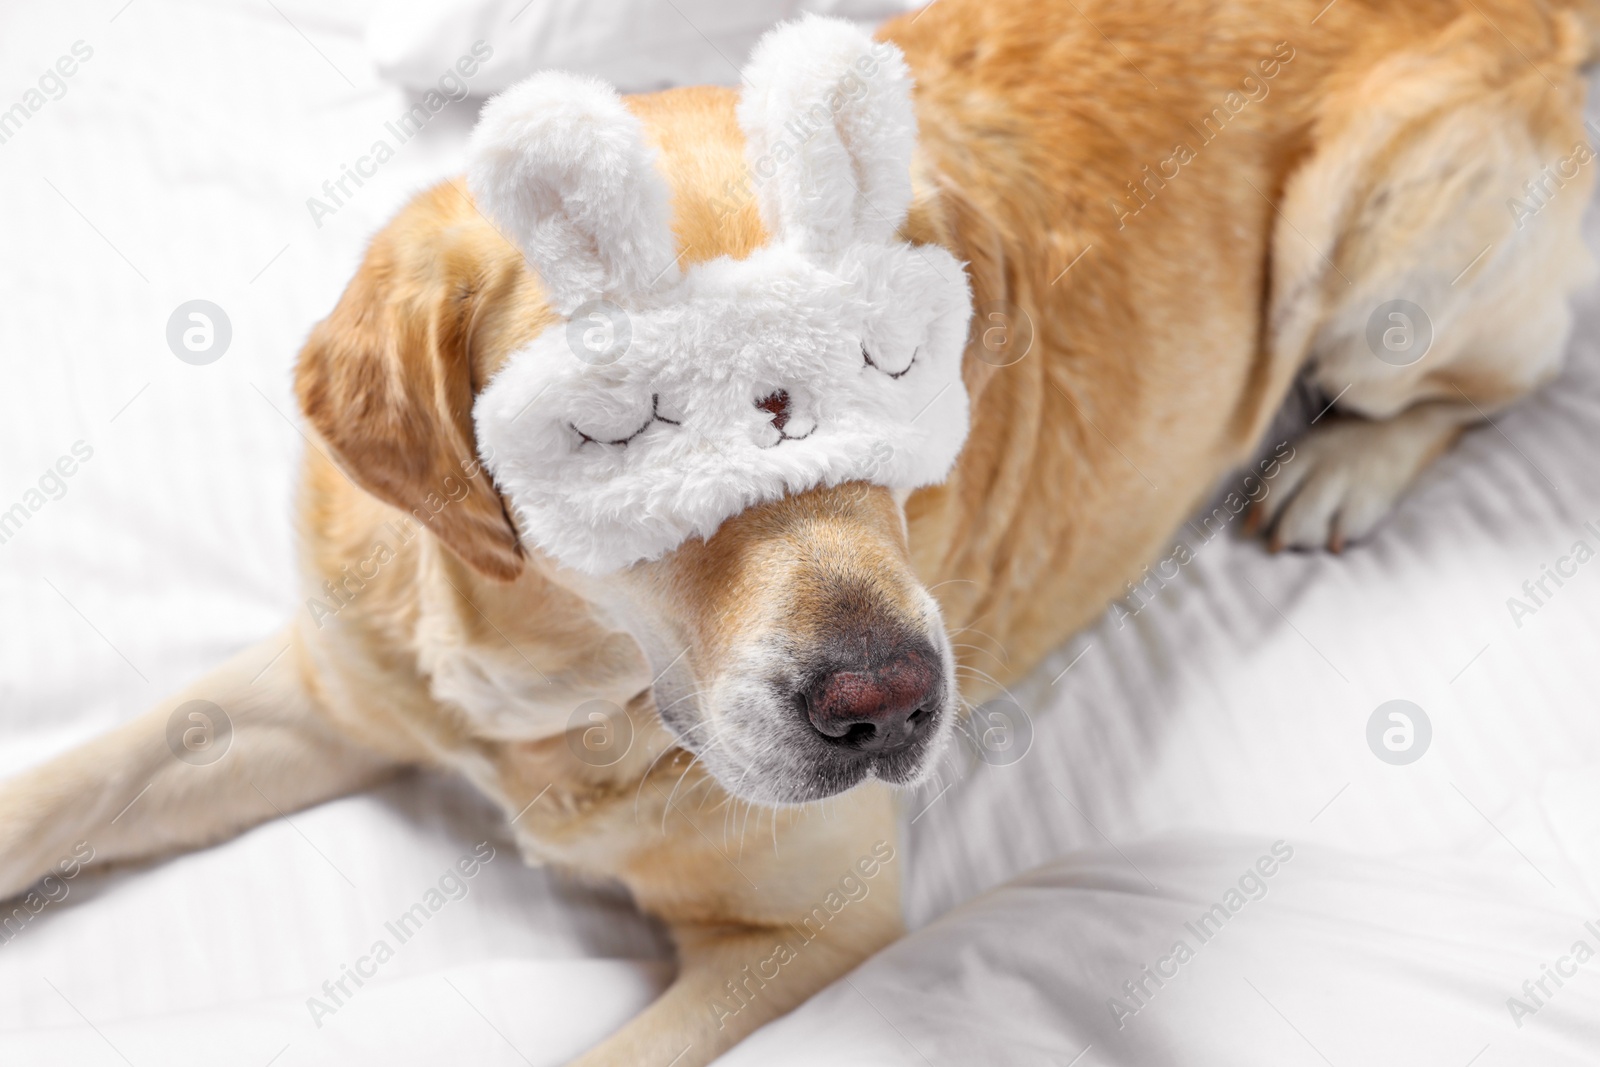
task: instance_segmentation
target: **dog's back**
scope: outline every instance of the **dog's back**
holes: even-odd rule
[[[914,550],[954,626],[974,625],[969,662],[1005,679],[1096,616],[1111,598],[1162,580],[1142,570],[1227,471],[1248,460],[1296,374],[1308,371],[1340,413],[1387,421],[1384,441],[1307,442],[1261,510],[1281,545],[1338,547],[1369,532],[1411,477],[1466,425],[1549,377],[1571,324],[1565,298],[1590,275],[1576,225],[1593,175],[1581,120],[1582,64],[1592,55],[1597,5],[1497,0],[1118,3],[1114,0],[1010,5],[947,0],[886,26],[916,72],[930,227],[970,264],[980,329],[1033,346],[969,354],[969,381],[977,397],[973,437],[951,482],[910,502]],[[1375,357],[1367,339],[1369,319],[1397,298],[1426,309],[1432,352],[1402,367]],[[1322,451],[1364,456],[1357,474]]]

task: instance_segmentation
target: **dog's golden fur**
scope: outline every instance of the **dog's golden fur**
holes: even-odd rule
[[[987,696],[1101,612],[1226,473],[1248,459],[1295,376],[1306,371],[1339,405],[1298,447],[1294,489],[1265,516],[1280,544],[1337,546],[1366,531],[1404,486],[1465,427],[1553,374],[1570,323],[1564,297],[1590,275],[1576,227],[1591,181],[1587,168],[1541,196],[1536,218],[1520,218],[1506,203],[1582,142],[1580,65],[1590,56],[1597,6],[1548,0],[1246,0],[942,2],[884,27],[915,73],[921,144],[908,238],[942,244],[968,263],[982,330],[994,306],[1034,339],[1025,358],[1001,368],[968,351],[973,432],[950,482],[901,502],[874,486],[825,488],[745,512],[715,534],[606,584],[585,585],[524,550],[476,453],[471,416],[474,393],[516,349],[553,322],[536,279],[453,181],[419,196],[377,237],[337,308],[312,334],[297,368],[298,397],[315,434],[299,499],[306,595],[325,607],[110,737],[11,781],[0,792],[0,896],[22,890],[92,825],[99,857],[125,860],[200,845],[415,764],[458,768],[504,806],[528,855],[621,880],[676,936],[682,973],[662,999],[583,1062],[702,1064],[898,935],[896,862],[883,863],[871,897],[845,910],[733,1012],[724,985],[773,953],[846,873],[895,842],[892,798],[871,783],[815,809],[746,810],[661,727],[650,688],[661,660],[616,622],[619,610],[644,612],[703,679],[754,633],[805,644],[828,632],[844,576],[886,623],[915,617],[917,590],[932,589],[958,645],[965,696]],[[745,255],[767,239],[746,180],[733,91],[692,87],[630,99],[658,147],[686,260]],[[1438,327],[1433,352],[1414,368],[1389,368],[1365,348],[1367,316],[1387,298],[1426,293]],[[161,741],[170,710],[192,696],[219,702],[236,720],[234,751],[212,767],[174,763]],[[624,706],[637,740],[609,767],[574,759],[568,730],[573,709],[594,698]],[[105,831],[105,821],[148,781],[143,817]]]

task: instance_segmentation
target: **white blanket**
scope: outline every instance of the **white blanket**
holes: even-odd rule
[[[727,1057],[729,1063],[1421,1064],[1572,1064],[1600,1061],[1600,961],[1574,962],[1577,941],[1599,949],[1600,814],[1599,569],[1585,565],[1518,626],[1505,602],[1599,522],[1600,294],[1588,295],[1563,381],[1478,431],[1433,469],[1374,541],[1340,556],[1267,556],[1256,543],[1218,537],[1147,610],[1082,634],[1014,693],[1035,733],[1024,759],[993,767],[960,750],[941,780],[905,801],[906,911],[917,933]],[[290,493],[301,440],[288,381],[295,350],[353,273],[363,244],[413,191],[457,171],[478,99],[451,101],[338,203],[325,191],[374,147],[412,98],[379,80],[363,46],[364,4],[107,2],[8,10],[0,44],[6,108],[81,40],[92,53],[0,147],[0,197],[8,207],[1,261],[0,511],[38,491],[44,503],[0,547],[0,774],[9,774],[124,720],[302,609],[293,599]],[[132,873],[74,878],[70,894],[0,949],[0,1064],[558,1063],[638,1010],[670,976],[668,945],[616,892],[517,867],[491,809],[457,785],[420,777],[267,825],[216,848]],[[307,1001],[481,840],[497,857],[335,1015],[313,1020]],[[1184,931],[1280,839],[1296,851],[1189,961],[1162,963]],[[214,301],[232,321],[229,351],[205,367],[178,361],[166,345],[168,315],[190,299]],[[1406,767],[1381,762],[1367,746],[1368,717],[1397,697],[1422,706],[1433,725],[1430,750]],[[42,477],[80,441],[93,453],[58,484]],[[1137,998],[1123,988],[1148,966],[1177,972]],[[1558,987],[1544,968],[1572,969]]]

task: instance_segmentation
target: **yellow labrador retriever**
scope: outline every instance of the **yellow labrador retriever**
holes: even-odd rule
[[[584,1064],[703,1064],[899,935],[893,785],[921,781],[948,742],[963,702],[984,699],[1106,608],[1225,474],[1247,463],[1296,376],[1308,376],[1333,409],[1275,462],[1276,489],[1254,517],[1280,546],[1337,548],[1372,531],[1406,486],[1465,429],[1553,376],[1572,322],[1566,299],[1593,271],[1577,230],[1595,168],[1580,116],[1600,5],[1569,0],[1174,0],[1166,3],[944,0],[869,37],[821,19],[781,28],[762,45],[741,89],[691,88],[619,100],[602,85],[543,76],[487,108],[470,178],[423,193],[378,236],[343,297],[301,352],[295,385],[313,436],[299,502],[305,609],[289,626],[135,722],[0,786],[0,898],[24,893],[83,839],[109,864],[195,848],[418,765],[458,769],[502,805],[528,858],[619,880],[674,933],[681,971],[657,1003],[582,1059]],[[142,790],[141,817],[112,820]]]

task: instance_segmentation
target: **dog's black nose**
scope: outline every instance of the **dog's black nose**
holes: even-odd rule
[[[827,741],[859,752],[885,754],[902,749],[930,729],[938,714],[937,702],[942,690],[941,667],[936,653],[924,641],[899,648],[880,661],[864,667],[826,671],[804,693],[806,713],[813,727]]]

